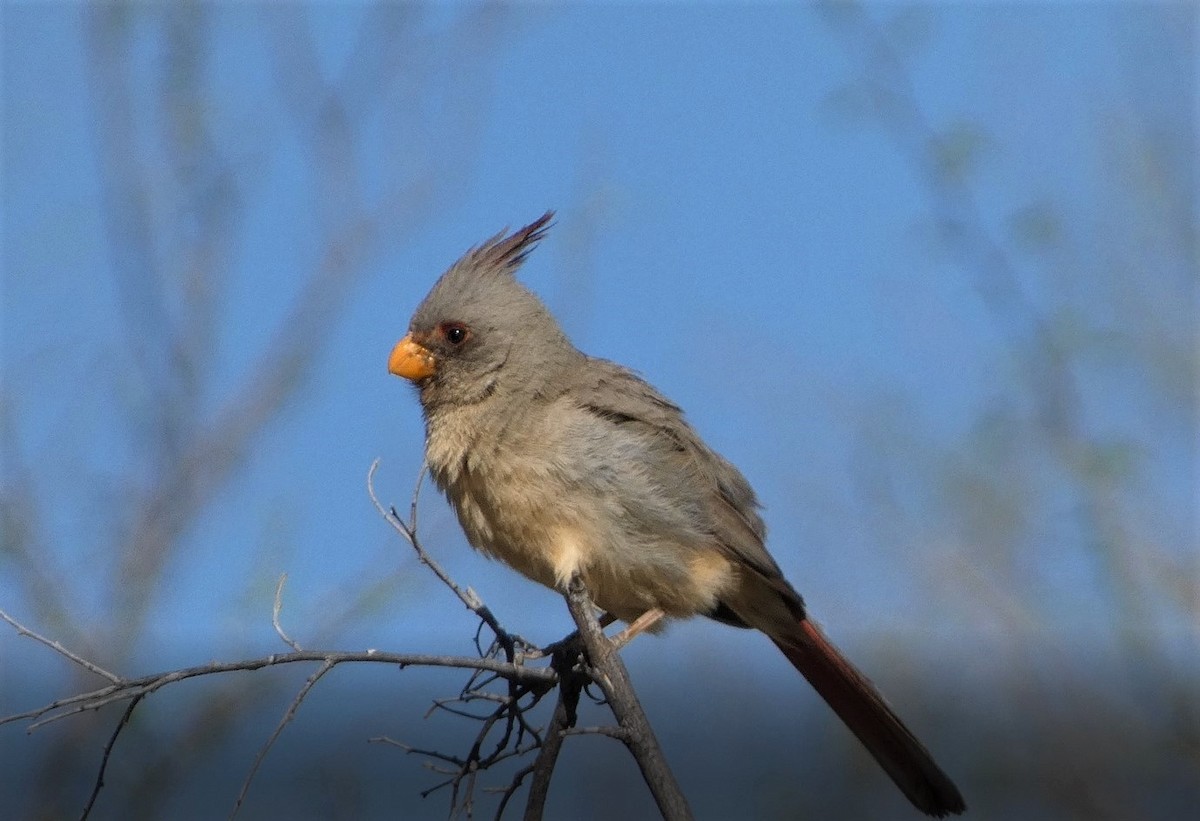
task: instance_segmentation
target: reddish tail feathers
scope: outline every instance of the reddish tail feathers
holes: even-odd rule
[[[791,635],[771,638],[796,668],[811,684],[862,743],[914,805],[926,814],[937,817],[962,813],[966,807],[961,794],[945,773],[937,766],[929,753],[885,702],[872,683],[850,663],[811,621],[802,618]]]

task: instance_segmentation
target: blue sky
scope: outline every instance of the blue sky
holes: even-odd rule
[[[405,507],[423,447],[420,413],[410,388],[385,372],[386,355],[429,285],[466,247],[555,208],[558,223],[521,275],[556,311],[579,348],[633,366],[683,407],[708,441],[743,469],[764,500],[773,553],[816,612],[847,645],[876,649],[891,636],[974,636],[1011,627],[1006,615],[980,615],[940,568],[967,565],[1012,602],[1042,588],[1062,626],[1097,641],[1107,626],[1081,613],[1106,596],[1072,512],[1072,490],[1056,467],[1031,468],[1037,509],[1006,564],[944,516],[961,463],[1004,485],[966,444],[994,410],[1030,404],[1011,330],[981,299],[976,276],[933,230],[937,199],[913,151],[856,102],[871,64],[868,28],[808,6],[762,4],[513,6],[447,49],[442,38],[467,9],[423,8],[413,53],[395,63],[454,91],[413,108],[403,82],[347,90],[359,148],[351,163],[371,203],[402,175],[427,171],[444,194],[409,224],[391,225],[345,299],[304,390],[257,442],[254,455],[184,535],[185,547],[166,568],[141,666],[277,648],[269,623],[272,580],[287,571],[293,631],[320,633],[324,605],[399,569],[387,606],[338,628],[341,645],[464,651],[472,622],[416,565],[369,505],[363,482],[372,459],[383,458],[377,484],[385,499]],[[977,205],[977,223],[1006,253],[1021,289],[1074,345],[1089,439],[1129,444],[1138,465],[1119,490],[1139,536],[1177,558],[1195,543],[1193,369],[1157,368],[1193,339],[1195,263],[1164,238],[1163,212],[1195,231],[1196,16],[1182,4],[878,5],[865,18],[887,35],[924,122],[966,153],[962,184]],[[97,80],[89,65],[82,5],[7,3],[3,11],[3,265],[0,364],[14,441],[34,471],[57,561],[77,592],[75,617],[103,621],[110,565],[104,549],[129,476],[146,478],[128,419],[155,399],[139,394],[118,306],[98,155]],[[210,5],[203,73],[211,135],[235,171],[238,206],[210,349],[215,365],[196,412],[203,419],[249,374],[311,271],[343,203],[322,200],[303,120],[288,108],[270,53],[281,15],[306,20],[326,83],[350,75],[366,14],[354,3],[306,7]],[[548,641],[567,631],[561,602],[469,552],[444,504],[426,493],[424,540],[460,581],[472,585],[513,628]],[[164,168],[154,98],[162,87],[160,14],[139,6],[130,40],[131,90],[146,142],[128,147],[150,170]],[[632,662],[665,652],[679,661],[719,650],[780,683],[794,675],[764,642],[703,623],[630,651]],[[0,561],[0,608],[31,613],[17,566]],[[891,477],[898,518],[863,495],[863,474]],[[1039,248],[1014,237],[1023,214],[1053,233]],[[1147,629],[1187,632],[1185,612],[1153,612]],[[0,634],[4,657],[35,652]],[[186,233],[186,222],[161,213],[161,224]]]
[[[516,9],[507,21],[476,120],[476,145],[457,203],[370,264],[301,399],[265,437],[253,462],[202,523],[174,577],[183,593],[194,576],[249,568],[268,520],[284,521],[294,593],[364,572],[370,546],[389,538],[366,504],[361,479],[375,455],[385,459],[380,481],[401,502],[420,459],[420,416],[408,389],[381,369],[387,351],[435,276],[471,243],[555,207],[560,225],[528,265],[523,278],[555,308],[580,348],[634,366],[685,407],[703,433],[747,472],[766,503],[775,551],[803,591],[813,558],[832,575],[817,582],[853,599],[864,578],[890,596],[888,557],[855,556],[856,567],[839,569],[838,523],[811,545],[793,494],[797,481],[845,498],[846,415],[875,393],[904,395],[936,439],[950,440],[969,425],[995,383],[1005,340],[972,289],[970,275],[930,250],[928,197],[917,171],[867,114],[846,114],[839,102],[863,72],[855,40],[810,8],[715,6],[692,11],[653,5],[624,8]],[[1085,254],[1100,202],[1118,195],[1122,183],[1104,171],[1107,132],[1124,122],[1177,123],[1189,90],[1187,72],[1155,70],[1185,53],[1186,37],[1151,30],[1178,9],[1046,7],[981,9],[941,7],[873,11],[909,46],[911,81],[927,121],[940,130],[965,122],[984,136],[971,180],[986,227],[1002,236],[1010,214],[1028,203],[1049,202],[1076,233],[1066,238]],[[73,7],[17,6],[6,12],[4,374],[27,454],[65,449],[102,473],[110,461],[134,458],[89,406],[107,407],[120,384],[121,347],[97,174],[94,89],[88,83],[80,15]],[[213,353],[219,363],[212,399],[245,375],[320,249],[306,156],[289,128],[265,54],[262,9],[215,7],[209,68],[217,137],[243,170],[247,194]],[[333,6],[311,9],[312,29],[326,75],[336,79],[362,24],[361,9]],[[148,14],[135,39],[136,94],[151,95],[161,45]],[[1042,280],[1044,260],[1019,258],[1026,287],[1052,311],[1059,283]],[[166,629],[209,629],[199,600]],[[371,181],[385,139],[366,140],[359,173]],[[569,231],[590,219],[583,259],[570,259]],[[47,473],[61,493],[84,478],[65,467]],[[504,572],[462,561],[502,591],[511,585]],[[434,32],[462,11],[441,9],[424,22]],[[368,109],[363,128],[383,132],[384,112]],[[432,70],[458,72],[462,61],[448,56]],[[445,551],[458,558],[461,546],[447,526]],[[1083,296],[1078,311],[1105,310]],[[1097,414],[1118,411],[1100,396]],[[870,620],[870,595],[856,617]],[[1156,37],[1176,50],[1151,51]]]
[[[928,238],[929,199],[915,169],[868,115],[845,114],[838,102],[862,73],[859,44],[810,8],[715,6],[689,12],[655,6],[514,10],[491,69],[462,197],[409,240],[371,263],[308,388],[202,528],[178,578],[248,564],[268,509],[299,539],[289,568],[297,592],[364,559],[359,545],[387,538],[361,497],[361,476],[374,456],[385,457],[383,478],[401,501],[419,459],[420,425],[412,395],[379,367],[413,307],[446,264],[480,238],[556,207],[560,226],[529,264],[523,278],[562,314],[580,347],[636,367],[687,409],[698,427],[750,475],[767,505],[776,550],[803,590],[807,552],[840,554],[845,545],[804,546],[786,473],[817,474],[835,496],[847,456],[842,413],[876,393],[906,395],[937,438],[950,438],[970,424],[989,388],[1005,340],[972,290],[970,275],[939,259]],[[1085,226],[1097,199],[1113,196],[1120,183],[1101,172],[1106,129],[1118,119],[1165,118],[1188,93],[1186,72],[1153,73],[1150,39],[1186,48],[1186,38],[1148,30],[1169,5],[1149,15],[1121,5],[1088,13],[1070,5],[1014,8],[920,7],[892,28],[911,41],[910,78],[925,117],[938,129],[967,123],[984,135],[972,182],[986,226],[1002,236],[1011,211],[1042,201]],[[29,454],[54,447],[82,403],[108,404],[119,375],[120,345],[97,173],[94,96],[86,78],[81,17],[72,7],[18,6],[8,10],[5,79],[5,378]],[[262,9],[224,7],[212,16],[210,68],[217,136],[245,172],[246,201],[215,350],[225,384],[234,384],[283,313],[319,248],[303,154],[282,113],[264,49]],[[339,75],[365,16],[352,5],[312,9],[313,38],[329,78]],[[150,95],[158,41],[148,13],[133,44],[139,94]],[[81,457],[102,472],[113,433],[92,417]],[[582,260],[568,258],[571,222],[594,220]],[[817,583],[852,590],[872,571],[855,568]],[[367,139],[361,174],[371,180],[373,152],[389,150]],[[1042,261],[1021,270],[1037,300]],[[778,443],[805,460],[780,472]],[[435,32],[458,12],[441,10],[424,23]],[[368,131],[384,113],[369,112]]]

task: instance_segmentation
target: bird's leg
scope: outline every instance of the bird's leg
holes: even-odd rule
[[[655,608],[644,613],[622,630],[611,638],[615,649],[619,650],[627,644],[638,635],[657,624],[666,615],[661,609]]]
[[[556,650],[577,640],[579,636],[578,631],[574,631],[566,637],[547,646],[530,651],[525,654],[525,659],[538,659],[552,655]],[[597,619],[602,630],[620,619],[616,616],[605,611]]]

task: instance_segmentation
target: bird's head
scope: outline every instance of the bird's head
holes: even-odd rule
[[[412,316],[407,335],[396,344],[389,358],[389,371],[418,385],[423,406],[476,403],[498,392],[536,391],[579,355],[540,300],[514,278],[519,267],[547,230],[554,213],[548,211],[540,219],[510,234],[502,232],[469,251],[443,274]]]

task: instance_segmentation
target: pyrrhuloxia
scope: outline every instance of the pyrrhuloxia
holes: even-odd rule
[[[434,481],[448,497],[473,547],[544,585],[561,590],[578,573],[597,605],[625,622],[659,611],[670,617],[709,616],[724,623],[764,631],[844,721],[917,808],[936,817],[965,810],[961,794],[866,678],[851,665],[807,616],[805,605],[764,546],[765,530],[753,489],[735,467],[704,444],[674,405],[632,371],[576,350],[543,304],[514,278],[518,267],[547,230],[549,214],[507,236],[503,232],[466,253],[439,280],[413,315],[408,333],[392,350],[388,370],[416,384],[426,423],[426,455]]]

